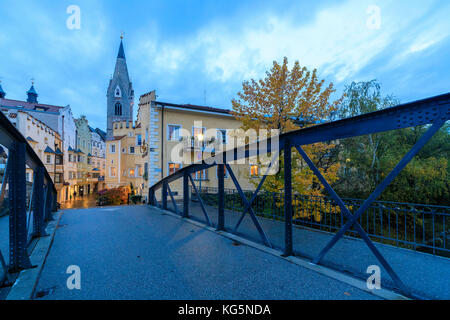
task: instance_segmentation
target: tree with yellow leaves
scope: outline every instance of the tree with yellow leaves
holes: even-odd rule
[[[242,91],[237,94],[238,98],[232,100],[233,108],[232,112],[237,119],[241,121],[243,130],[253,129],[257,132],[261,129],[278,129],[280,134],[320,123],[328,120],[343,98],[332,102],[330,97],[335,90],[332,83],[325,87],[325,81],[318,79],[316,68],[311,72],[305,67],[301,67],[297,60],[291,70],[288,66],[288,60],[285,56],[282,65],[274,60],[272,69],[267,72],[265,79],[244,81],[242,87]],[[292,155],[292,175],[293,191],[299,194],[308,195],[320,195],[323,187],[296,151]],[[335,182],[337,178],[338,162],[334,154],[335,146],[330,143],[318,143],[302,147],[330,183]],[[283,190],[284,184],[284,173],[283,158],[280,154],[280,170],[276,175],[268,176],[262,189],[271,192],[278,192]],[[260,181],[252,180],[255,185]]]

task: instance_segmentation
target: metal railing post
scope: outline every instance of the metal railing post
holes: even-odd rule
[[[36,170],[34,185],[35,189],[33,193],[33,237],[40,237],[44,235],[44,222],[45,198],[44,185],[43,187],[44,181],[44,168],[39,166]]]
[[[183,217],[189,217],[189,175],[186,171],[183,176]]]
[[[284,148],[284,199],[285,221],[285,246],[283,256],[288,256],[292,255],[293,251],[292,236],[292,179],[291,156],[291,143],[289,139],[286,138]]]
[[[225,165],[223,164],[218,164],[217,171],[218,169],[218,224],[217,229],[218,231],[223,230],[224,230],[224,209],[225,205],[224,184],[224,177]]]
[[[148,204],[153,206],[155,205],[154,198],[154,190],[153,188],[149,188],[148,197]]]
[[[10,162],[9,189],[9,206],[10,210],[9,219],[9,239],[10,251],[9,268],[11,272],[17,272],[31,267],[31,263],[27,251],[27,242],[28,238],[27,221],[26,198],[26,165],[25,161],[26,153],[26,144],[22,142],[14,142],[9,151]]]
[[[167,210],[167,195],[168,193],[167,182],[165,182],[163,183],[162,192],[162,208],[165,210]]]

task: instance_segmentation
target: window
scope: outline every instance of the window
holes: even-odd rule
[[[61,155],[57,155],[56,154],[55,159],[57,165],[62,165],[63,163],[63,156]]]
[[[130,154],[134,154],[135,152],[135,148],[131,146],[129,148],[129,152]]]
[[[225,129],[218,129],[217,132],[217,140],[222,144],[227,144],[227,130]]]
[[[129,177],[134,177],[135,175],[135,169],[129,169]]]
[[[200,180],[205,181],[203,180],[208,180],[208,170],[206,169],[202,169],[204,170],[198,171],[195,173],[195,180]]]
[[[69,162],[72,162],[72,156],[73,155],[69,154]]]
[[[181,126],[179,125],[168,125],[168,140],[171,141],[178,141],[180,137],[180,132]]]
[[[46,163],[49,164],[51,163],[51,157],[52,156],[48,155],[46,157]]]
[[[170,175],[174,173],[180,169],[181,168],[181,164],[177,163],[169,163],[168,166],[168,175]]]
[[[115,144],[111,144],[110,147],[110,153],[115,153]]]
[[[110,177],[115,177],[116,175],[116,167],[110,167]]]
[[[228,178],[228,173],[226,167],[227,166],[223,166],[224,170],[224,178]],[[219,170],[219,166],[216,166],[216,176],[218,179]]]
[[[122,106],[120,102],[117,102],[115,105],[115,115],[121,116],[122,114]]]
[[[142,144],[142,135],[138,134],[140,135],[136,135],[136,144],[137,146],[141,146]]]
[[[121,96],[121,91],[119,86],[117,85],[115,92],[115,97],[120,98]]]
[[[30,173],[28,172],[26,172],[26,181],[31,182],[30,177]]]
[[[55,176],[55,182],[57,183],[61,183],[62,181],[62,175],[61,173],[57,173]]]
[[[259,166],[257,165],[251,165],[250,170],[250,176],[253,177],[257,177],[259,174]]]

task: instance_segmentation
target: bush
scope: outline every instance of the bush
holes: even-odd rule
[[[133,195],[130,197],[130,201],[131,200],[133,204],[141,203],[142,201],[142,196],[140,195]]]
[[[98,192],[97,193],[97,205],[117,205],[126,204],[130,193],[130,189],[127,185],[126,187],[120,187],[109,189],[105,189]]]

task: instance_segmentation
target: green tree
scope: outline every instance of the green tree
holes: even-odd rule
[[[349,197],[367,197],[395,166],[420,138],[429,126],[418,126],[415,127],[363,136],[344,139],[339,142],[340,156],[342,164],[335,187],[341,195]],[[445,125],[438,132],[388,187],[381,196],[383,200],[445,205],[450,203],[449,190],[450,189],[448,160],[450,156],[450,145],[449,126]],[[367,82],[353,83],[345,88],[345,98],[339,111],[340,117],[347,117],[374,111],[399,104],[398,100],[392,96],[382,96],[380,84],[375,80]]]

